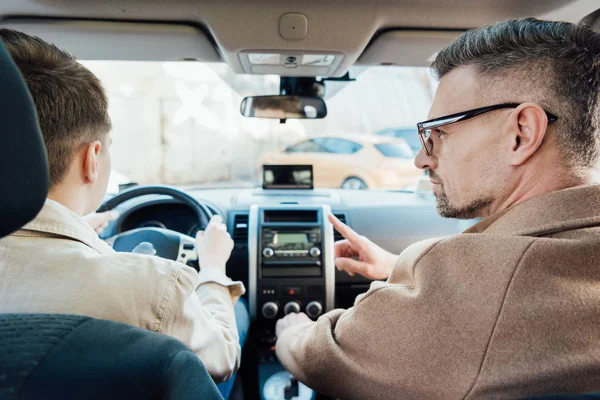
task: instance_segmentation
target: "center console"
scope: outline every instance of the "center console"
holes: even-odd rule
[[[304,312],[313,320],[334,307],[335,276],[333,228],[326,216],[331,212],[329,205],[308,206],[302,205],[259,206],[255,205],[250,208],[249,219],[249,305],[251,317],[258,328],[261,342],[268,347],[275,343],[275,324],[277,320],[292,312]]]
[[[278,320],[291,313],[303,312],[314,320],[334,307],[335,280],[333,228],[327,217],[331,212],[330,205],[318,205],[281,204],[266,206],[254,205],[250,207],[248,219],[248,301],[253,330],[258,345],[255,349],[258,363],[257,376],[261,400],[281,400],[285,399],[310,400],[315,398],[315,393],[290,375],[278,361],[274,349],[276,341],[275,327]],[[263,190],[309,190],[313,188],[312,177],[312,165],[265,165],[263,169]]]

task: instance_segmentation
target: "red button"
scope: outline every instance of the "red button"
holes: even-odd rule
[[[297,296],[302,295],[303,291],[303,288],[300,286],[285,286],[284,288],[283,286],[283,291],[289,296]]]

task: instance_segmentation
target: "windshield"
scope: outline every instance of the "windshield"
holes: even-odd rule
[[[381,167],[376,155],[388,157],[414,157],[406,154],[408,138],[391,138],[392,142],[383,146],[369,139],[385,131],[414,126],[418,120],[425,120],[432,100],[433,84],[427,68],[375,67],[351,71],[354,82],[326,82],[327,117],[320,120],[289,120],[283,125],[277,120],[245,118],[240,113],[240,104],[245,96],[275,94],[279,93],[279,76],[236,75],[224,63],[169,62],[83,61],[84,65],[100,78],[107,92],[113,125],[111,150],[113,166],[109,192],[117,192],[121,183],[164,184],[188,187],[235,187],[260,185],[263,164],[313,165],[314,188],[404,189],[414,187],[423,171],[398,168],[397,173]],[[305,143],[309,139],[328,138]]]

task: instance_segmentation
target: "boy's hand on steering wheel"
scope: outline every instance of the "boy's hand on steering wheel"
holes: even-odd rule
[[[207,268],[214,268],[224,273],[226,271],[225,267],[233,249],[234,243],[226,228],[225,224],[223,224],[221,216],[213,216],[208,225],[204,231],[198,231],[196,235],[196,250],[198,254],[200,269]]]
[[[120,214],[116,211],[112,210],[108,211],[99,213],[94,212],[84,216],[83,215],[83,219],[98,233],[99,233],[108,226],[109,222],[118,218]]]

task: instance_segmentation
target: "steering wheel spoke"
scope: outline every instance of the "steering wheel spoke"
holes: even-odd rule
[[[186,235],[180,235],[180,242],[179,255],[177,261],[186,264],[190,262],[198,262],[198,255],[195,248],[195,239],[192,238]]]

